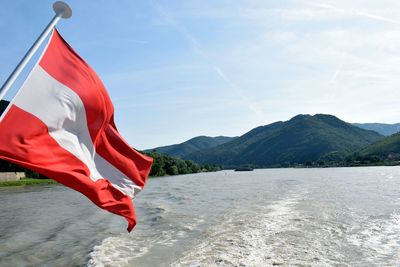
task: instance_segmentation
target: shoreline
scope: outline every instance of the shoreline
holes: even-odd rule
[[[21,186],[38,185],[59,184],[54,180],[50,179],[46,179],[28,178],[24,178],[16,181],[1,181],[0,183],[0,187],[8,187]]]
[[[400,166],[399,164],[389,164],[385,165],[385,164],[380,165],[376,164],[374,165],[357,165],[339,166],[341,165],[335,166],[333,165],[329,166],[301,166],[279,167],[254,167],[254,170],[267,169],[315,169],[338,168],[348,168],[371,167],[393,167]],[[55,180],[49,179],[28,178],[24,178],[17,181],[0,181],[0,188],[9,187],[29,186],[32,185],[42,185],[59,184]],[[199,172],[197,173],[192,173],[172,175],[167,174],[162,176],[149,176],[148,179],[160,178],[164,178],[183,175],[196,174],[203,172]],[[222,169],[218,171],[214,171],[212,172],[227,171],[234,171],[234,169],[226,168],[227,169]],[[203,173],[209,173],[208,171]]]

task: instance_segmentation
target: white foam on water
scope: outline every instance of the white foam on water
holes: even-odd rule
[[[194,217],[190,222],[178,221],[173,225],[169,218],[170,216],[175,218],[175,214],[157,206],[158,207],[150,209],[151,214],[149,222],[154,223],[153,225],[149,224],[148,229],[137,229],[131,234],[122,234],[110,237],[104,239],[100,245],[95,246],[90,254],[90,259],[86,265],[90,267],[117,266],[131,266],[137,258],[145,257],[152,249],[172,247],[175,246],[176,242],[186,238],[189,232],[196,228],[199,224],[204,223],[204,220],[199,218],[196,220]],[[154,220],[150,219],[156,217],[160,219]]]
[[[115,266],[131,266],[130,262],[134,261],[136,259],[144,256],[148,254],[149,250],[155,246],[172,247],[178,239],[175,237],[183,238],[185,235],[182,230],[175,233],[174,229],[170,231],[163,231],[151,237],[140,237],[124,234],[104,239],[100,245],[94,247],[90,255],[90,259],[87,264],[87,266],[92,267]]]
[[[142,246],[138,246],[138,242],[125,236],[117,236],[115,237],[109,237],[103,240],[101,245],[95,246],[93,250],[90,254],[90,259],[87,265],[89,267],[117,266],[127,266],[130,260],[145,255],[148,251],[148,247],[144,246],[142,242],[140,242]]]
[[[347,237],[348,241],[361,249],[365,260],[371,263],[378,264],[382,266],[397,266],[400,262],[400,213],[392,213],[389,218],[384,218],[366,219],[365,223],[360,227],[362,228]]]
[[[172,264],[172,266],[208,266],[221,265],[244,266],[263,266],[267,263],[276,264],[280,263],[279,255],[275,255],[274,246],[270,241],[276,238],[282,229],[289,228],[292,219],[299,216],[292,207],[298,202],[298,198],[290,198],[278,201],[266,207],[256,207],[252,212],[242,212],[238,211],[228,215],[222,219],[220,224],[209,231],[202,242],[191,249],[182,257]]]
[[[288,266],[352,266],[346,263],[346,256],[342,254],[340,250],[344,236],[348,230],[345,225],[331,219],[331,213],[325,214],[322,209],[316,217],[306,214],[299,205],[307,198],[308,191],[262,206],[255,206],[246,211],[236,211],[223,217],[218,225],[209,230],[191,249],[184,253],[181,257],[171,264],[171,266],[273,266],[277,265]]]

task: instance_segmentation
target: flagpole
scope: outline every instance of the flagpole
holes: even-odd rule
[[[56,13],[50,22],[43,31],[21,60],[3,85],[0,90],[0,100],[2,100],[22,71],[43,42],[61,18],[66,19],[72,17],[72,11],[70,7],[69,7],[67,3],[60,1],[58,1],[53,4],[53,9]]]

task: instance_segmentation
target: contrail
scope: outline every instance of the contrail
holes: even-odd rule
[[[342,61],[340,65],[339,66],[339,67],[335,72],[332,77],[330,81],[332,83],[335,81],[342,69],[344,64],[343,63]]]
[[[216,72],[236,93],[246,104],[250,110],[252,110],[256,115],[260,117],[262,116],[262,112],[245,96],[240,88],[227,76],[226,75],[218,66],[215,66],[213,67]]]
[[[336,70],[332,76],[330,80],[330,84],[331,83],[335,82],[337,78],[341,72],[345,63],[345,58],[343,57],[339,66]]]
[[[355,10],[357,11],[354,11],[357,15],[364,16],[369,18],[383,21],[395,24],[400,25],[400,21],[394,20],[390,18],[380,16],[373,14],[363,12],[359,11]]]
[[[159,4],[154,1],[150,2],[154,9],[158,11],[166,20],[174,26],[176,30],[182,34],[189,42],[194,50],[200,55],[204,58],[209,65],[216,73],[242,100],[251,111],[255,113],[258,117],[262,117],[262,112],[257,108],[255,104],[251,102],[249,98],[244,94],[242,89],[238,85],[232,81],[226,73],[216,64],[211,60],[209,56],[205,53],[197,39],[181,24]]]
[[[369,13],[360,11],[358,10],[341,8],[331,5],[327,4],[319,3],[321,4],[316,3],[318,4],[311,4],[311,5],[316,7],[328,9],[335,10],[339,12],[355,15],[366,17],[372,19],[386,22],[398,25],[400,25],[400,21],[392,19],[387,17],[381,16],[374,14]]]

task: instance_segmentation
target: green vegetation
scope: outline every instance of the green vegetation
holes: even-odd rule
[[[398,133],[387,137],[362,149],[357,153],[361,156],[376,156],[382,159],[388,159],[386,158],[392,159],[399,158],[400,148],[400,133]]]
[[[330,115],[318,114],[313,116],[307,115],[299,115],[286,122],[277,122],[269,125],[258,127],[243,135],[231,141],[215,147],[195,152],[185,157],[200,163],[217,164],[225,167],[230,166],[251,165],[259,167],[281,167],[304,166],[312,166],[319,163],[324,166],[325,162],[338,162],[344,160],[348,155],[357,151],[370,144],[382,139],[383,136],[375,132],[359,128]]]
[[[45,179],[27,178],[23,178],[23,179],[16,181],[0,181],[0,187],[19,186],[33,185],[42,184],[57,184],[57,182],[51,179]]]
[[[364,165],[400,165],[400,133],[396,133],[370,145],[369,145],[357,152],[352,154],[346,158],[346,163],[351,166]]]
[[[303,165],[294,165],[291,167],[344,167],[367,166],[391,166],[400,165],[400,132],[387,137],[381,140],[366,146],[358,151],[350,154],[344,158],[332,157],[326,157],[317,161],[308,161]]]
[[[163,154],[167,154],[174,157],[184,158],[186,156],[192,153],[203,149],[215,147],[224,143],[231,141],[235,139],[235,137],[227,137],[223,136],[213,137],[203,136],[199,136],[191,139],[180,144],[171,145],[167,146],[159,147],[153,149],[147,150],[147,152],[156,151]]]
[[[174,175],[195,173],[202,172],[209,172],[218,171],[222,169],[221,167],[215,165],[205,164],[198,164],[190,160],[184,160],[155,152],[143,152],[154,159],[153,165],[149,176],[155,176]],[[14,164],[8,162],[0,159],[0,172],[5,172],[9,171],[16,172],[25,172],[26,176],[33,178],[23,179],[19,181],[14,181],[0,182],[0,187],[5,186],[29,185],[34,184],[45,184],[56,183],[56,182],[44,176]]]
[[[217,171],[221,170],[221,167],[214,165],[205,164],[201,165],[194,162],[190,160],[184,160],[177,158],[172,157],[168,155],[158,153],[155,151],[150,152],[144,152],[146,154],[154,159],[153,165],[149,176],[158,176],[171,175],[186,174],[202,172],[206,172]]]

